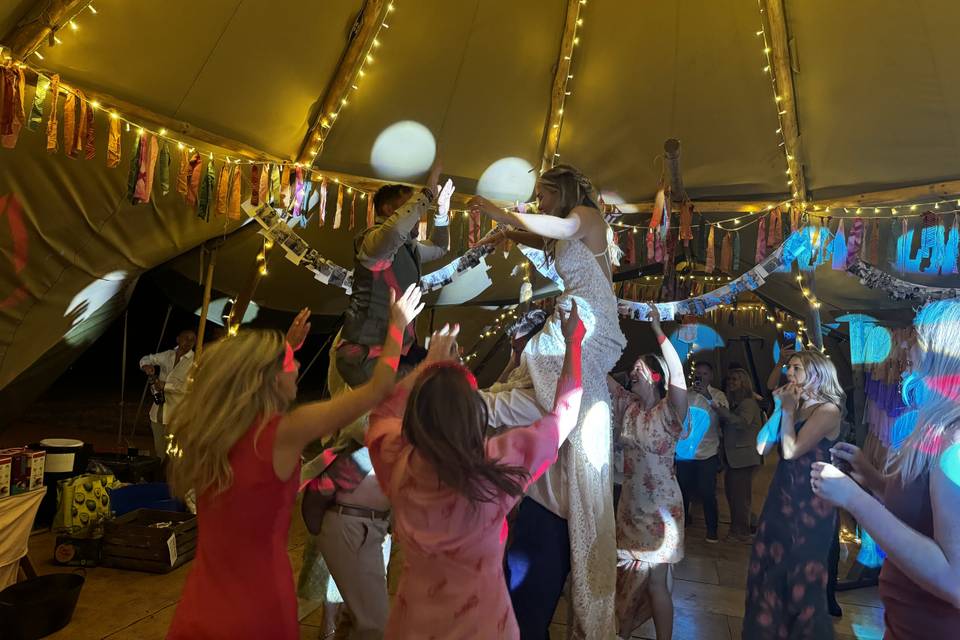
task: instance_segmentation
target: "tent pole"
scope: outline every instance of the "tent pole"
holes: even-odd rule
[[[237,296],[233,305],[227,321],[228,334],[234,334],[239,328],[245,314],[247,308],[252,299],[258,285],[264,274],[260,271],[260,266],[256,260],[244,287]],[[269,248],[263,248],[264,258],[264,265],[268,264],[271,252],[273,251],[273,245]]]
[[[350,89],[355,75],[372,45],[376,34],[382,22],[386,4],[385,0],[366,0],[350,31],[347,44],[323,94],[318,100],[319,106],[316,117],[303,140],[297,160],[301,163],[308,163],[311,167],[313,162],[322,149],[327,135],[331,128],[332,121]]]
[[[207,265],[203,296],[202,306],[197,334],[194,361],[198,362],[202,354],[207,319],[212,288],[212,283],[217,256],[219,247],[214,247],[210,252],[210,254]]]
[[[570,72],[571,62],[580,4],[580,0],[567,0],[564,28],[561,37],[557,61],[554,66],[555,71],[551,91],[548,113],[542,139],[540,172],[550,169],[555,163],[559,146],[562,118],[562,107],[564,103],[568,78]]]
[[[89,0],[51,0],[36,17],[30,21],[14,27],[4,34],[1,41],[7,45],[15,59],[23,60],[39,48],[45,40],[51,37],[60,26],[79,10],[83,9],[82,5]]]
[[[124,315],[123,334],[122,352],[121,361],[121,373],[120,408],[120,418],[118,432],[118,446],[122,440],[124,422],[125,396],[126,367],[128,340],[128,326],[129,306],[125,311]]]

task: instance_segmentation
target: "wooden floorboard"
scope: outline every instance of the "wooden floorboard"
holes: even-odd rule
[[[675,569],[674,591],[675,613],[674,639],[679,640],[736,640],[740,638],[745,593],[746,571],[750,550],[748,545],[731,543],[707,544],[701,515],[697,506],[693,526],[686,529],[685,558]],[[89,569],[73,621],[67,628],[49,637],[55,640],[162,640],[173,617],[190,564],[168,574],[158,575],[102,568]],[[843,618],[834,622],[837,640],[881,640],[883,631],[882,610],[876,588],[839,593],[838,597],[844,610]],[[39,573],[68,572],[73,569],[52,565],[54,535],[45,533],[30,537],[30,556]],[[295,577],[299,571],[307,535],[297,509],[293,515],[288,550]],[[323,614],[318,609],[301,623],[301,639],[316,640],[322,637]],[[566,638],[567,604],[561,601],[550,629],[551,640]],[[773,464],[764,466],[755,488],[755,510],[759,512],[773,468]],[[652,621],[635,631],[634,638],[655,639]],[[721,539],[726,534],[727,522],[722,490],[718,491],[721,505]]]

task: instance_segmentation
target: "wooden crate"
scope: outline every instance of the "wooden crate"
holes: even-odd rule
[[[157,573],[167,573],[194,558],[197,539],[197,518],[193,514],[144,509],[138,509],[106,523],[103,540],[102,562],[104,566]],[[157,527],[157,523],[171,523],[166,526]]]

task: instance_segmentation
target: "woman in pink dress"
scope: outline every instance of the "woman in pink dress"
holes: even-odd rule
[[[682,363],[673,346],[661,329],[659,311],[651,304],[652,326],[663,355],[647,354],[637,359],[630,376],[630,392],[608,378],[614,405],[615,424],[624,453],[624,473],[623,492],[618,504],[616,523],[618,557],[617,570],[616,611],[619,636],[628,639],[637,628],[652,616],[654,620],[657,640],[672,638],[673,607],[670,583],[671,567],[683,558],[683,504],[674,464],[677,442],[681,439],[688,408],[687,392]]]
[[[296,395],[299,366],[292,345],[301,345],[309,329],[307,308],[298,315],[286,339],[278,332],[249,330],[211,345],[199,362],[186,396],[172,424],[175,449],[171,457],[171,483],[179,496],[193,489],[199,497],[197,553],[167,638],[197,640],[220,638],[295,640],[300,637],[293,577],[287,551],[289,526],[297,489],[301,451],[309,442],[335,432],[368,412],[393,390],[404,329],[422,309],[419,290],[412,285],[400,300],[391,304],[391,325],[371,382],[331,399],[288,410]]]
[[[386,638],[519,639],[519,632],[506,585],[502,564],[507,531],[506,516],[529,485],[556,460],[558,448],[576,424],[581,400],[581,344],[585,331],[574,304],[561,329],[566,342],[566,353],[551,412],[535,423],[486,439],[487,412],[470,371],[453,362],[457,329],[434,336],[426,363],[399,385],[392,398],[373,412],[366,441],[378,478],[394,509],[394,531],[404,550],[404,570],[387,626]]]

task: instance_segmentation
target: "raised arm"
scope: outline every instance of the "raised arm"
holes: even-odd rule
[[[290,412],[281,419],[278,429],[274,453],[274,466],[279,477],[286,477],[281,471],[291,471],[295,466],[304,446],[313,441],[336,432],[370,411],[393,389],[401,352],[404,328],[420,313],[424,305],[420,302],[421,292],[415,285],[411,285],[399,300],[391,300],[391,320],[383,346],[371,379],[366,383],[328,400],[305,404]]]
[[[586,333],[584,323],[580,320],[576,301],[572,299],[570,313],[562,322],[562,331],[566,344],[564,360],[557,384],[552,412],[558,419],[559,444],[563,443],[577,424],[583,391],[581,362],[582,358],[582,342]]]
[[[452,180],[448,179],[444,186],[441,190],[437,199],[437,212],[434,216],[433,229],[429,240],[425,242],[420,242],[419,247],[422,261],[426,263],[443,257],[449,251],[449,215],[450,201],[455,190]]]
[[[779,360],[771,371],[767,379],[767,389],[772,392],[781,386],[781,380],[783,372],[783,367],[795,353],[795,351],[790,349],[784,349],[781,353]]]
[[[960,511],[956,507],[960,502],[960,445],[955,444],[944,452],[930,471],[930,498],[933,512],[934,536],[930,538],[913,529],[891,513],[875,498],[856,485],[852,480],[833,465],[815,462],[811,472],[811,483],[815,493],[826,500],[847,510],[887,554],[887,562],[892,562],[922,589],[960,609]]]
[[[437,195],[439,176],[441,167],[437,159],[431,167],[425,188],[412,196],[408,202],[382,223],[373,228],[364,235],[358,254],[361,264],[374,271],[389,265],[400,248],[409,237],[412,231]],[[434,258],[424,259],[428,261]]]
[[[585,234],[586,228],[583,219],[583,215],[590,215],[591,209],[584,207],[576,207],[565,217],[561,217],[539,214],[524,214],[503,210],[481,196],[477,196],[471,200],[470,205],[471,210],[488,216],[502,224],[506,224],[548,239],[569,240],[582,238]]]
[[[651,304],[650,309],[651,324],[667,367],[670,384],[667,390],[668,401],[679,419],[683,422],[688,412],[688,400],[686,382],[682,362],[672,344],[663,331],[660,324],[660,315],[656,306]]]

